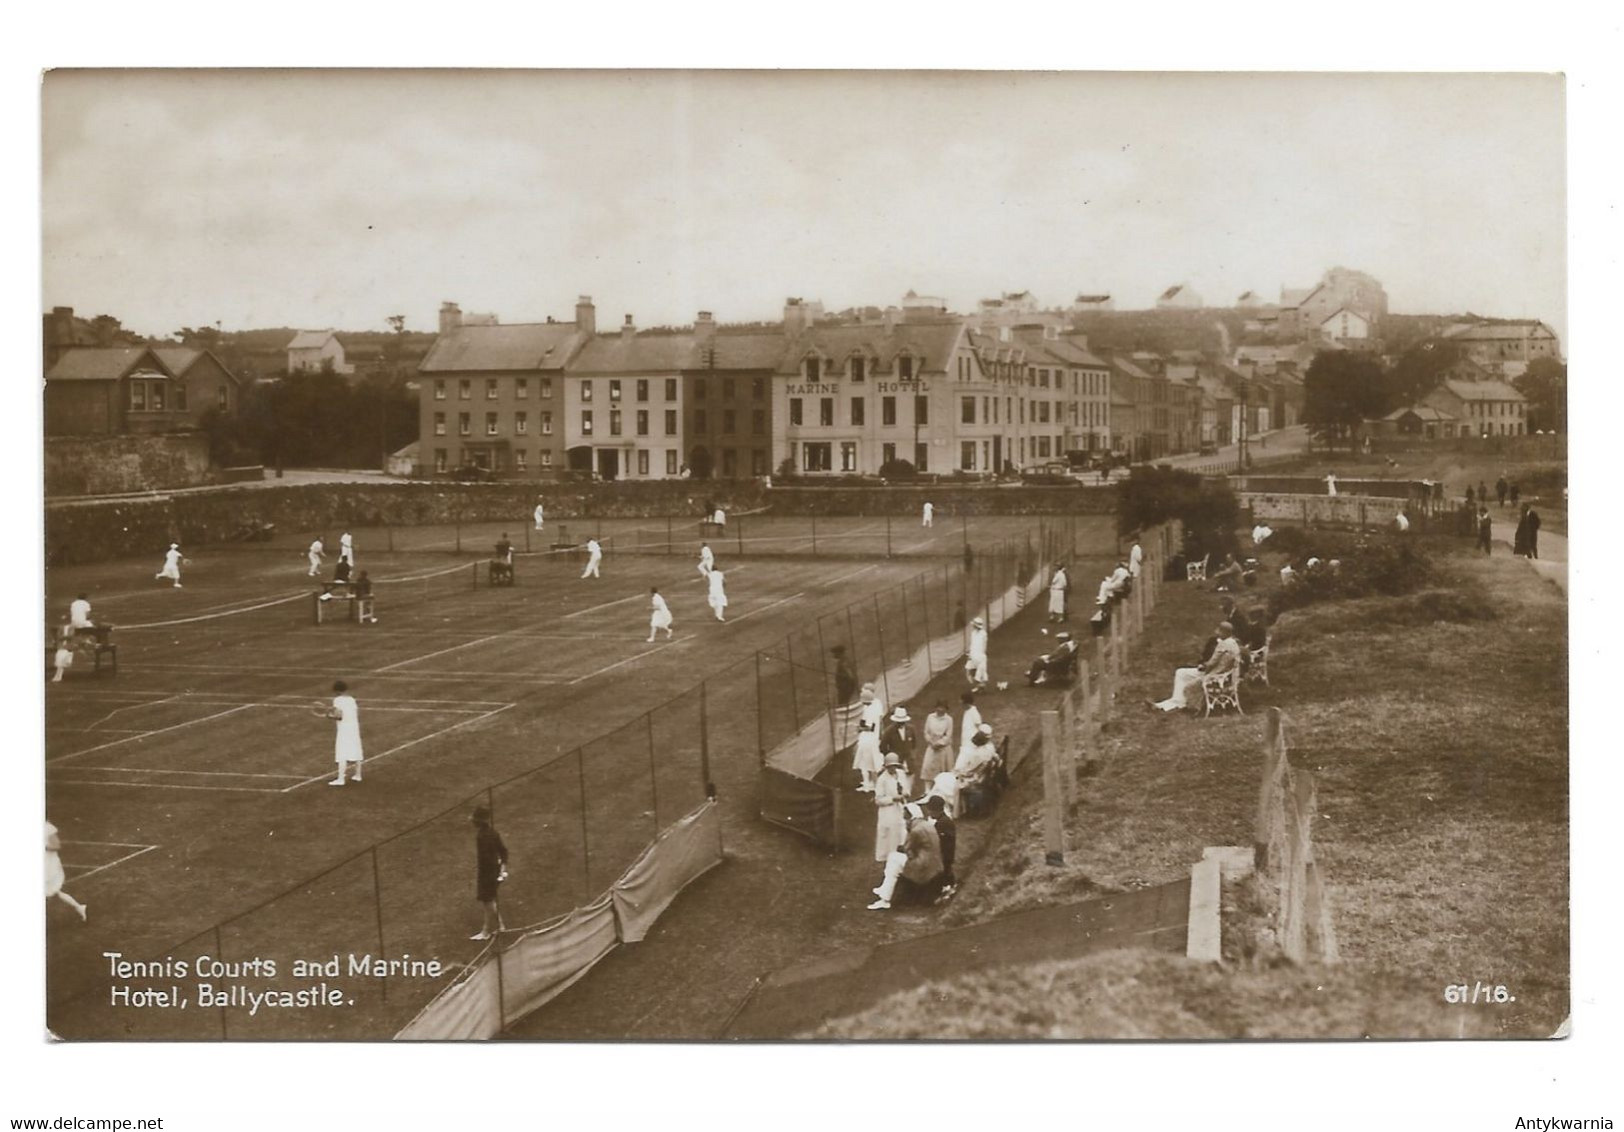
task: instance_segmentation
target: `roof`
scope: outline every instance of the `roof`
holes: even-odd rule
[[[131,347],[72,347],[65,351],[45,374],[47,381],[117,381],[146,362],[166,376],[172,375],[162,359],[150,347],[135,346]]]
[[[330,329],[325,330],[300,330],[285,348],[289,350],[302,349],[321,349],[328,340],[335,337],[335,332]]]
[[[787,375],[799,372],[801,360],[811,351],[834,360],[844,359],[854,353],[861,353],[877,359],[881,369],[893,369],[896,358],[904,352],[921,359],[925,370],[946,372],[949,357],[964,330],[963,322],[956,319],[897,323],[894,327],[879,324],[815,327],[797,334],[787,342],[777,370]]]
[[[1447,379],[1442,382],[1442,386],[1462,399],[1472,401],[1525,401],[1524,396],[1511,386],[1503,382],[1494,380],[1474,381],[1464,381]]]
[[[1112,298],[1108,292],[1104,294],[1081,294],[1077,295],[1074,301],[1078,303],[1095,303],[1108,301]]]
[[[1554,337],[1554,332],[1537,320],[1452,326],[1442,333],[1445,338],[1494,340],[1522,340],[1540,329]]]
[[[1042,331],[1022,330],[1014,331],[1014,336],[1028,353],[1027,363],[1043,360],[1043,356],[1052,361],[1065,365],[1107,368],[1107,363],[1076,344],[1064,338],[1050,339],[1043,337]]]
[[[1113,356],[1111,360],[1112,366],[1127,377],[1149,380],[1155,380],[1155,376],[1135,364],[1131,361],[1121,356]]]
[[[578,347],[581,338],[574,323],[531,323],[488,326],[462,326],[439,335],[418,367],[423,373],[480,372],[516,370],[560,369]]]
[[[1321,321],[1321,326],[1342,314],[1350,314],[1368,323],[1370,321],[1369,316],[1358,310],[1350,307],[1343,306],[1338,308]]]
[[[1402,407],[1391,412],[1383,417],[1382,420],[1396,421],[1407,415],[1413,415],[1422,420],[1440,422],[1457,420],[1454,416],[1429,405],[1419,405]]]
[[[697,368],[724,370],[776,370],[785,356],[788,341],[782,331],[728,332],[723,331],[715,334],[709,342],[700,344],[695,364]],[[711,356],[707,359],[703,351],[708,346]]]
[[[596,335],[582,347],[568,367],[571,373],[605,373],[672,372],[699,367],[694,335],[687,333],[630,334],[613,333]]]

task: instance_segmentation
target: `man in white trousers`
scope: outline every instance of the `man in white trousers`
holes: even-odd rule
[[[922,513],[922,528],[933,528],[933,523],[934,509],[932,503],[928,501],[923,504]]]
[[[714,555],[708,543],[702,543],[699,556],[698,571],[702,577],[708,577],[714,566]]]
[[[1141,575],[1143,559],[1143,552],[1141,544],[1136,537],[1131,549],[1128,562],[1128,569],[1131,577],[1136,584]]]
[[[542,532],[544,527],[544,504],[539,498],[534,509],[533,515],[534,529],[537,532]]]
[[[967,678],[973,688],[980,690],[985,688],[989,682],[988,667],[988,634],[983,617],[977,617],[972,620],[969,641],[968,655],[965,669]]]
[[[728,600],[724,586],[724,572],[713,569],[708,574],[709,591],[707,600],[714,613],[716,621],[725,621],[724,611],[728,604]]]
[[[584,579],[589,578],[601,578],[600,568],[603,555],[601,545],[596,538],[589,538],[587,542],[588,560],[581,576]]]
[[[352,569],[355,565],[353,539],[350,533],[346,530],[341,534],[339,556],[339,560],[348,563]]]
[[[325,555],[325,547],[322,539],[318,536],[309,547],[307,555],[309,565],[308,576],[314,577],[319,575]]]

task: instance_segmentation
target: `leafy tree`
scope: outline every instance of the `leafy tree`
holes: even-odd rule
[[[1208,482],[1195,473],[1170,467],[1136,466],[1118,488],[1118,529],[1123,535],[1176,517],[1184,524],[1184,552],[1195,559],[1209,553],[1233,552],[1237,546],[1236,530],[1241,520],[1238,500],[1225,482]]]
[[[698,479],[709,479],[712,473],[714,460],[707,446],[700,445],[692,449],[689,459],[689,466],[691,478]]]
[[[880,477],[889,481],[910,481],[916,478],[916,470],[914,465],[909,461],[902,459],[894,459],[883,463],[878,472]]]
[[[1413,405],[1440,385],[1446,371],[1460,360],[1461,350],[1458,344],[1447,340],[1430,338],[1416,343],[1401,354],[1386,374],[1385,387],[1385,407],[1388,411],[1403,406]]]
[[[1386,408],[1383,393],[1383,373],[1379,363],[1366,355],[1347,351],[1323,351],[1316,354],[1306,373],[1304,383],[1305,401],[1303,419],[1310,428],[1330,436],[1352,438],[1363,420],[1382,415]]]
[[[1530,363],[1527,370],[1514,381],[1515,388],[1529,400],[1527,426],[1529,431],[1541,430],[1567,433],[1567,364],[1552,358],[1539,358]]]

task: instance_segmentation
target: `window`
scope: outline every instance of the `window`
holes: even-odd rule
[[[434,469],[438,472],[443,472],[447,470],[447,449],[438,447],[435,451]]]
[[[174,407],[176,411],[184,412],[188,409],[187,400],[188,389],[185,382],[178,382],[174,387]],[[224,393],[226,387],[222,385],[219,390]],[[220,407],[225,408],[223,400]]]
[[[446,413],[437,411],[434,415],[434,435],[438,436],[442,436],[446,435]]]
[[[523,411],[515,412],[514,425],[514,430],[517,435],[527,435],[528,431],[528,417],[527,413]]]
[[[736,411],[728,408],[723,411],[723,420],[722,431],[724,435],[733,435],[736,431]]]
[[[734,379],[730,378],[725,378],[722,382],[722,398],[730,400],[736,398],[736,383]]]
[[[882,397],[882,426],[896,426],[896,398],[892,396]]]
[[[540,412],[538,416],[540,431],[542,435],[551,435],[553,431],[553,418],[551,412]]]
[[[914,447],[915,451],[914,462],[916,471],[923,472],[927,470],[928,454],[928,444],[924,442],[917,442]]]
[[[622,394],[622,382],[618,379],[611,379],[609,382],[609,395],[611,401],[617,401],[621,400]]]
[[[693,412],[694,429],[696,433],[702,434],[708,431],[707,411],[703,409],[695,409]]]
[[[751,474],[755,476],[763,476],[767,474],[767,452],[762,449],[753,449],[751,455]]]
[[[528,378],[516,378],[515,387],[516,399],[528,399],[529,395],[529,385]]]
[[[914,359],[910,356],[905,354],[897,358],[898,379],[904,381],[912,380],[914,375]]]
[[[752,379],[751,386],[751,396],[753,400],[760,401],[765,399],[765,379],[758,377]]]
[[[1046,435],[1036,437],[1037,452],[1035,453],[1040,457],[1047,458],[1050,454],[1050,438]]]
[[[1050,419],[1050,404],[1048,401],[1036,402],[1034,408],[1037,410],[1037,423],[1049,423]]]
[[[696,400],[703,400],[707,398],[707,382],[705,378],[701,377],[695,377],[693,384],[693,395]]]
[[[540,452],[540,458],[539,462],[542,467],[546,468],[551,466],[553,462],[553,453],[549,450],[544,450]]]
[[[494,470],[500,472],[505,470],[506,458],[505,452],[499,450],[494,453]]]
[[[446,400],[446,382],[442,379],[437,379],[434,384],[434,400]]]
[[[611,409],[609,416],[609,430],[611,436],[619,436],[622,432],[622,412],[617,409]]]
[[[553,394],[552,380],[549,378],[542,378],[539,383],[540,385],[540,394],[543,399],[550,399]],[[549,463],[551,460],[544,460],[544,463]]]
[[[459,422],[459,436],[467,436],[471,435],[471,414],[467,412],[462,412],[458,414]]]
[[[649,381],[646,379],[637,379],[635,389],[636,399],[640,402],[646,402],[649,398]]]
[[[829,471],[831,467],[831,444],[827,442],[815,443],[808,442],[802,445],[803,465],[803,471],[812,472]]]
[[[789,402],[789,423],[793,426],[801,426],[803,423],[803,403],[801,398],[791,398]]]
[[[853,356],[849,361],[849,367],[850,379],[854,382],[863,382],[865,379],[865,365],[866,359],[860,356]]]
[[[588,436],[593,435],[593,415],[592,410],[583,410],[581,416],[581,431],[583,435]]]
[[[471,398],[472,394],[472,383],[471,379],[461,379],[459,382],[459,399],[466,400]]]
[[[156,381],[150,384],[149,401],[150,409],[155,412],[163,412],[166,407],[166,387],[164,383]]]
[[[664,400],[669,401],[673,401],[677,400],[677,380],[673,378],[669,378],[664,380]]]
[[[961,423],[968,424],[974,424],[976,419],[975,411],[976,401],[974,397],[963,397],[961,400]]]
[[[668,436],[673,436],[677,435],[677,412],[674,410],[664,410],[664,433]]]
[[[824,426],[833,426],[834,422],[834,398],[820,398],[820,424]]]
[[[639,436],[645,436],[649,435],[649,411],[645,409],[638,409],[636,413],[635,423],[636,433]]]
[[[989,419],[989,409],[988,398],[984,396],[981,399],[981,418],[984,423]]]
[[[493,378],[491,379],[486,379],[486,399],[496,399],[498,396],[498,380]]]
[[[591,402],[593,399],[593,384],[589,379],[581,382],[581,398],[582,402]]]
[[[669,449],[665,451],[665,473],[668,475],[674,475],[678,473],[677,452]]]
[[[527,454],[525,450],[521,449],[514,450],[514,465],[516,471],[523,472],[527,470]]]
[[[821,375],[821,363],[819,357],[814,356],[803,359],[803,373],[806,381],[815,382],[819,380]]]
[[[764,435],[766,431],[766,414],[764,410],[757,409],[752,411],[751,418],[751,430],[753,435]]]
[[[495,436],[498,432],[498,414],[494,412],[489,412],[485,414],[485,430],[487,436]]]
[[[147,406],[146,393],[146,383],[141,381],[132,381],[130,385],[130,411],[145,411]]]
[[[853,397],[850,403],[850,423],[854,426],[863,426],[865,422],[865,408],[864,399],[859,397]]]
[[[722,451],[722,476],[730,478],[737,476],[737,453],[735,449],[727,448]]]
[[[884,443],[882,446],[882,466],[896,461],[896,445],[893,443]]]
[[[917,426],[924,426],[929,424],[929,402],[928,397],[917,394],[914,398],[914,421]]]
[[[961,446],[961,470],[975,470],[975,441],[962,441]]]
[[[650,469],[649,451],[646,449],[639,449],[637,453],[637,474],[644,476],[649,475]]]

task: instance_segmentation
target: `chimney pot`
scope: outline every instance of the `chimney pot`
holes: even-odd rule
[[[579,332],[589,336],[595,334],[596,325],[595,320],[595,309],[590,295],[580,295],[576,305],[576,324]]]

